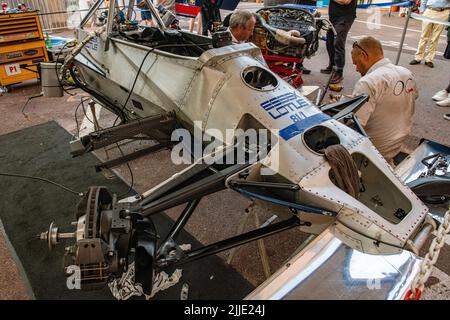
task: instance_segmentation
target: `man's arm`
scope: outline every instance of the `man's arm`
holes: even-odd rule
[[[375,95],[372,88],[364,81],[358,81],[355,85],[352,96],[357,96],[365,93],[369,95],[369,100],[356,112],[356,116],[357,116],[360,123],[363,127],[365,127],[371,115],[374,111],[376,106],[376,100],[374,99]]]

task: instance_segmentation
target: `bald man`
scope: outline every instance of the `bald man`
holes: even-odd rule
[[[390,164],[393,165],[393,159],[400,151],[402,145],[412,128],[412,119],[415,109],[415,101],[418,96],[415,79],[410,71],[403,67],[392,64],[384,55],[381,43],[373,37],[366,37],[354,42],[351,54],[353,63],[356,67],[356,71],[363,76],[355,85],[353,95],[359,95],[363,93],[369,94],[369,101],[362,106],[356,114],[362,126],[375,146]]]

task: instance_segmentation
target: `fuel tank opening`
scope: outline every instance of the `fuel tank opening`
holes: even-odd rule
[[[332,130],[327,127],[323,126],[316,126],[304,132],[302,139],[305,146],[312,152],[319,155],[323,156],[326,148],[332,145],[340,144],[340,139]]]
[[[250,66],[243,70],[241,75],[244,83],[254,89],[259,90],[266,91],[275,89],[278,85],[278,81],[274,75],[269,71],[260,67],[256,66]]]

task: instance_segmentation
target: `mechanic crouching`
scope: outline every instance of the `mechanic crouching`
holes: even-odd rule
[[[354,96],[365,93],[369,95],[369,100],[358,110],[356,114],[362,126],[375,146],[385,158],[389,164],[394,165],[393,158],[399,153],[403,143],[411,131],[416,100],[418,96],[415,79],[410,71],[403,67],[392,64],[384,55],[381,43],[373,37],[365,37],[354,43],[351,54],[353,63],[356,67],[356,71],[363,76],[355,85],[353,92]]]

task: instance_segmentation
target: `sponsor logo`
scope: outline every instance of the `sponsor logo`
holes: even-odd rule
[[[25,55],[32,56],[37,54],[38,52],[38,50],[34,49],[30,49],[32,50],[28,50],[24,52]]]

